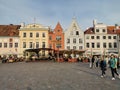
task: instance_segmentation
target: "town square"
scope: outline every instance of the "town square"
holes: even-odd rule
[[[0,0],[0,90],[120,90],[120,11],[119,13],[120,5],[119,7],[120,0],[103,0],[99,1],[95,0],[90,1],[88,0],[30,0],[10,0],[6,1],[4,0]]]
[[[119,90],[120,88],[120,80],[116,75],[116,80],[114,81],[111,80],[111,75],[109,67],[107,71],[106,77],[102,78],[100,77],[101,75],[100,68],[96,68],[90,69],[88,63],[80,63],[82,62],[76,63],[71,63],[47,62],[29,62],[27,63],[23,62],[19,62],[17,63],[12,63],[0,64],[0,72],[1,70],[0,77],[0,89],[3,90],[114,90]],[[119,72],[120,74],[120,69]]]

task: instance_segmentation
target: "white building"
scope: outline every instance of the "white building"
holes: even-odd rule
[[[115,28],[115,26],[108,26],[102,23],[97,23],[95,19],[93,22],[93,27],[91,27],[84,32],[85,36],[85,49],[87,50],[86,53],[86,54],[93,55],[107,55],[111,53],[118,53],[117,47],[118,48],[117,40],[117,36]]]
[[[3,55],[1,56],[5,55],[9,56],[10,55],[18,55],[19,53],[19,30],[18,30],[20,27],[20,25],[15,25],[11,24],[9,25],[0,25],[0,55]]]
[[[73,18],[71,25],[69,27],[65,32],[65,49],[68,50],[72,49],[77,50],[83,50],[84,48],[84,33],[80,28],[75,18]]]

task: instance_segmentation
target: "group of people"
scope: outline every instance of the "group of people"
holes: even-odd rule
[[[111,69],[112,80],[115,80],[115,73],[118,77],[119,79],[120,77],[120,75],[117,70],[119,67],[119,58],[117,56],[113,55],[109,56],[111,57],[106,57],[108,56],[104,57],[105,56],[102,57],[92,56],[90,60],[90,68],[96,67],[100,67],[101,71],[101,77],[105,77],[106,75],[106,71],[108,67]]]

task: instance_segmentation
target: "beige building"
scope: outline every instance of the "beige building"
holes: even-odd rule
[[[45,48],[48,48],[48,32],[49,28],[41,25],[39,24],[30,24],[26,25],[23,23],[21,23],[21,28],[19,30],[20,43],[18,44],[20,44],[19,47],[20,45],[19,52],[23,55],[24,50],[29,49]]]

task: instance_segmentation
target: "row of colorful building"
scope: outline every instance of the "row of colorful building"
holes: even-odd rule
[[[14,54],[18,55],[23,56],[23,52],[27,49],[46,48],[50,48],[56,50],[74,50],[85,51],[84,55],[103,55],[113,54],[111,53],[119,54],[120,50],[120,26],[117,25],[109,26],[105,24],[101,23],[97,23],[95,19],[93,22],[93,26],[85,30],[81,30],[81,29],[75,18],[73,18],[71,23],[67,30],[64,30],[60,24],[59,21],[57,24],[55,28],[56,29],[51,29],[50,27],[41,25],[42,24],[36,24],[36,23],[25,25],[25,23],[21,23],[21,25],[12,25],[14,24],[6,25],[0,25],[0,55],[5,55]]]

